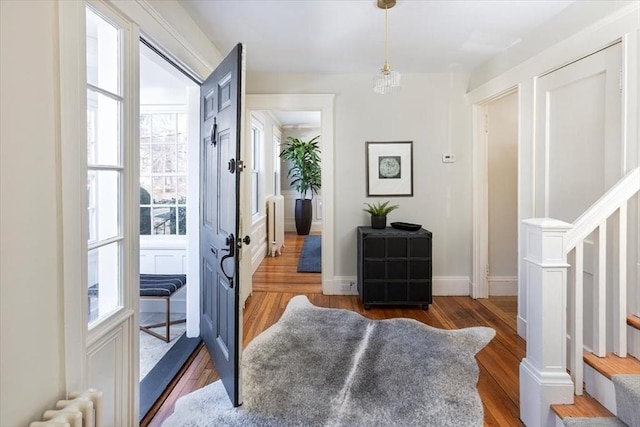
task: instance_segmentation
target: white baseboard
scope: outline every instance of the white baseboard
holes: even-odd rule
[[[469,295],[469,277],[465,276],[441,276],[433,278],[433,296],[460,296]],[[358,295],[357,286],[357,276],[335,276],[333,280],[329,282],[325,282],[325,286],[323,286],[323,293],[330,295]]]
[[[285,232],[296,232],[295,219],[286,219],[285,217],[285,222],[284,226]],[[313,221],[311,225],[311,227],[310,232],[315,233],[321,233],[322,231],[322,222],[320,221]]]
[[[435,276],[432,281],[433,285],[433,296],[466,296],[470,295],[470,278],[467,276]]]
[[[329,291],[328,295],[358,295],[357,284],[357,276],[336,276],[332,281],[328,282],[325,281],[323,288],[323,293],[327,294],[326,290],[330,290]]]
[[[487,280],[489,285],[489,296],[518,296],[518,280],[517,276],[489,276]]]

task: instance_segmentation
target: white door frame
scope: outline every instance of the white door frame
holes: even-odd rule
[[[334,94],[276,94],[254,95],[246,94],[244,111],[269,110],[300,111],[321,111],[321,133],[322,171],[323,226],[322,237],[322,290],[324,295],[334,293],[334,175]]]

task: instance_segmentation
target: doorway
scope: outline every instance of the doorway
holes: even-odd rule
[[[266,179],[261,180],[253,186],[252,197],[257,199],[262,194],[260,205],[266,206],[265,225],[255,229],[255,220],[253,233],[256,239],[264,239],[265,244],[254,247],[260,253],[254,258],[252,291],[263,292],[273,291],[303,293],[322,293],[321,273],[322,269],[321,247],[323,218],[323,195],[321,187],[311,198],[311,227],[308,235],[298,235],[295,220],[295,204],[299,194],[291,185],[289,174],[290,164],[279,157],[283,144],[292,139],[308,142],[318,137],[322,142],[321,111],[265,110],[255,111],[251,110],[250,114],[252,125],[253,152],[263,160],[259,166]],[[260,232],[266,230],[266,235]]]
[[[319,132],[315,134],[321,134],[321,155],[323,159],[333,159],[333,109],[334,95],[326,95],[278,94],[280,95],[247,95],[246,100],[247,117],[251,116],[251,112],[270,112],[281,115],[285,121],[284,114],[319,112],[320,116]],[[335,292],[334,285],[334,262],[333,258],[334,243],[333,192],[334,182],[333,161],[322,161],[322,190],[321,203],[315,206],[314,218],[321,220],[321,291],[325,294],[331,294]],[[283,191],[286,180],[286,170],[281,169],[279,182]],[[253,285],[244,292],[246,296],[250,295],[253,291]],[[242,283],[251,283],[250,276],[248,280],[242,280]],[[246,229],[251,229],[251,224],[245,223]],[[246,271],[249,276],[256,270]],[[286,138],[285,128],[281,138]],[[299,131],[305,129],[290,129],[290,131]],[[277,157],[270,157],[274,162]],[[271,151],[275,152],[272,144]],[[274,165],[274,172],[278,170]]]
[[[491,298],[499,303],[500,298],[511,299],[518,294],[518,147],[519,129],[518,94],[517,89],[511,89],[474,107],[475,123],[473,202],[474,208],[473,241],[473,283],[471,295],[475,298]]]
[[[147,329],[155,335],[139,330],[140,419],[143,418],[199,343],[199,338],[187,338],[187,328],[191,337],[198,337],[199,312],[186,309],[194,290],[199,291],[198,256],[190,256],[192,243],[198,244],[198,187],[199,178],[198,157],[199,123],[199,85],[142,40],[140,44],[140,164],[139,168],[140,184],[140,275],[160,275],[165,278],[171,275],[184,275],[187,284],[172,293],[168,303],[162,298],[140,298],[139,325],[160,325]],[[167,309],[170,314],[169,334],[166,333]]]

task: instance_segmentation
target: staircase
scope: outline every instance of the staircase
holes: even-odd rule
[[[520,366],[520,397],[521,419],[528,426],[625,426],[640,427],[640,319],[636,316],[640,311],[636,301],[640,298],[636,265],[628,265],[628,239],[635,224],[628,219],[629,201],[637,200],[640,189],[640,169],[635,167],[572,224],[547,218],[523,220],[523,236],[525,240],[524,268],[521,278],[526,289],[527,353]],[[628,304],[627,295],[634,304]]]

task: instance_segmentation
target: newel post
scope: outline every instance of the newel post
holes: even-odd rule
[[[523,221],[523,236],[525,240],[525,257],[527,328],[526,356],[520,364],[520,418],[528,427],[555,426],[554,416],[550,409],[551,404],[573,404],[574,387],[566,368],[566,318],[567,296],[567,263],[564,250],[566,233],[573,225],[558,220],[537,218]]]

